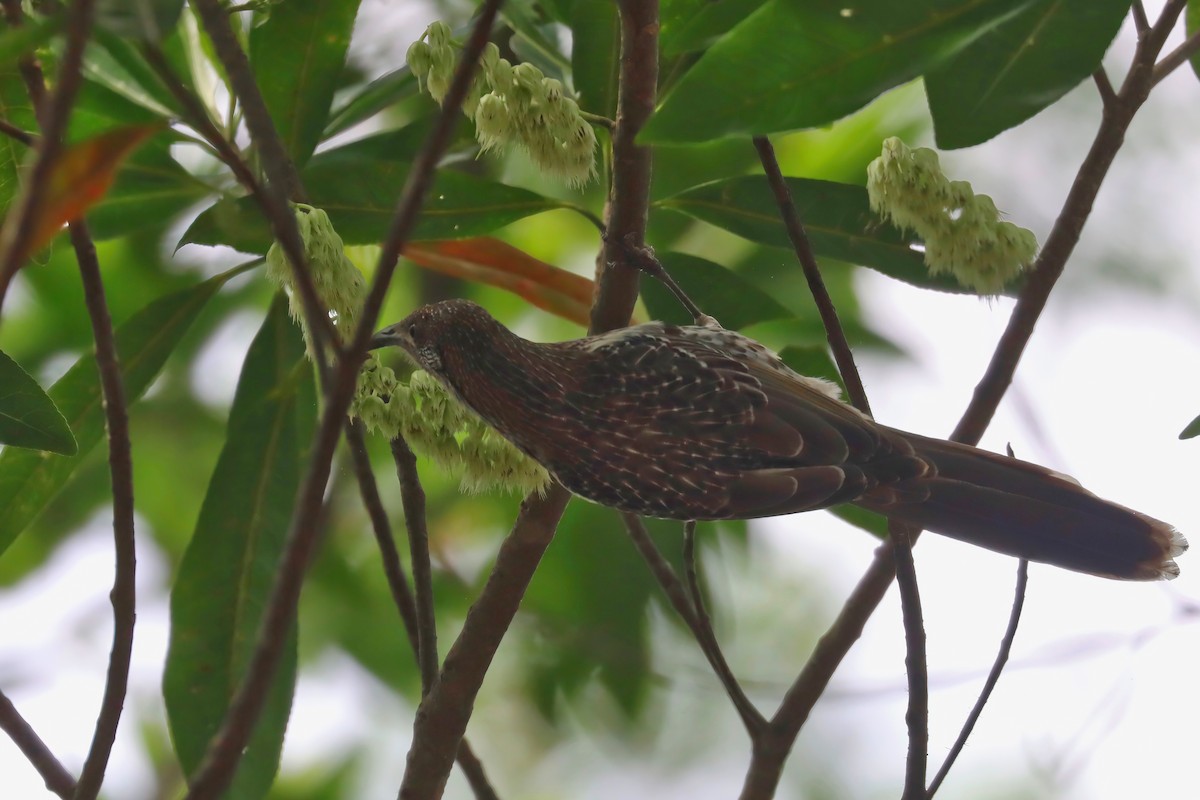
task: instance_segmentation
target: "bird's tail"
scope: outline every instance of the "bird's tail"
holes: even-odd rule
[[[1174,559],[1188,548],[1186,540],[1171,525],[1098,497],[1067,476],[1026,462],[955,443],[903,433],[920,457],[936,467],[936,474],[877,488],[860,499],[859,504],[897,520],[1006,554],[1110,578],[1139,580],[1172,579],[1180,573]]]

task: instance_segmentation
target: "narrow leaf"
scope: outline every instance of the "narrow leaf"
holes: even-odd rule
[[[125,157],[148,137],[160,128],[156,125],[119,128],[68,147],[54,165],[40,206],[31,222],[33,232],[27,241],[26,249],[21,258],[47,244],[68,221],[78,218],[103,197],[113,182],[117,169]]]
[[[7,355],[0,351],[0,444],[47,451],[64,455],[74,455],[78,448],[70,429],[60,411],[32,377]]]
[[[925,84],[939,148],[957,148],[978,144],[1025,121],[1063,96],[1095,71],[1129,9],[1129,0],[1038,0],[926,74]]]
[[[641,135],[644,140],[657,143],[702,141],[728,136],[760,135],[829,124],[869,103],[885,91],[912,80],[1023,6],[1010,0],[912,0],[898,4],[892,0],[862,0],[851,5],[837,0],[769,0],[708,49],[670,93]]]
[[[202,759],[209,739],[215,734],[242,679],[253,649],[284,546],[294,500],[301,479],[305,417],[315,416],[311,371],[305,359],[303,341],[288,316],[286,301],[278,297],[247,353],[228,421],[225,445],[213,473],[192,540],[185,552],[171,597],[171,637],[162,686],[174,745],[185,773],[192,774]],[[264,798],[277,771],[295,681],[296,642],[293,622],[283,662],[269,691],[266,706],[225,798]]]
[[[273,5],[266,20],[252,29],[250,36],[250,60],[265,101],[289,155],[298,166],[306,163],[315,149],[326,126],[333,97],[341,76],[358,6],[358,0],[291,0]]]
[[[524,298],[537,307],[582,325],[587,326],[594,285],[591,280],[539,260],[503,241],[489,237],[475,237],[470,239],[419,242],[408,245],[404,251],[404,256],[422,267],[447,275],[504,289]]]
[[[1198,416],[1190,422],[1179,435],[1179,439],[1184,440],[1193,438],[1200,435],[1200,416]]]
[[[620,49],[620,26],[616,5],[608,0],[576,0],[571,11],[573,41],[571,54],[573,82],[581,108],[588,112],[611,118],[616,116],[616,106]]]
[[[872,268],[889,276],[921,287],[959,293],[969,291],[947,276],[930,276],[922,254],[915,249],[919,241],[879,219],[870,209],[866,189],[860,186],[810,179],[788,178],[787,183],[816,255]],[[660,206],[686,214],[758,243],[791,249],[791,243],[783,226],[775,200],[764,176],[745,176],[702,185],[660,202]]]
[[[346,244],[376,244],[384,239],[410,166],[404,162],[353,157],[335,150],[317,156],[302,174],[313,204],[325,210]],[[437,174],[413,239],[439,239],[462,238],[486,234],[524,217],[561,206],[559,202],[522,189],[444,169]],[[272,241],[267,224],[250,198],[221,201],[201,214],[184,234],[180,244],[228,245],[247,253],[264,253]]]
[[[78,453],[73,456],[56,456],[8,447],[0,455],[0,555],[61,490],[75,469],[102,437],[104,429],[102,401],[94,354],[83,356],[49,391],[48,395],[65,417],[78,442]],[[126,396],[130,402],[141,396],[158,374],[166,360],[202,309],[223,284],[228,276],[218,276],[189,289],[156,300],[134,315],[116,330],[116,341]]]

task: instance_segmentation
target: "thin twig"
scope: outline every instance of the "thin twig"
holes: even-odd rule
[[[390,445],[400,486],[409,543],[415,593],[417,644],[417,657],[421,675],[423,695],[427,694],[437,678],[439,663],[428,530],[426,523],[426,499],[417,474],[416,458],[404,438],[397,436],[391,440]]]
[[[781,217],[803,271],[826,332],[831,351],[847,389],[850,401],[859,410],[870,416],[870,406],[848,342],[831,298],[825,286],[810,242],[799,217],[788,186],[782,174],[772,145],[766,136],[754,137],[754,144],[779,208]]]
[[[1021,294],[1008,327],[951,438],[967,444],[977,443],[1012,379],[1018,360],[1051,291],[1069,258],[1135,110],[1144,102],[1155,58],[1184,5],[1184,0],[1170,0],[1153,31],[1141,38],[1132,67],[1118,95],[1117,108],[1105,111],[1095,138],[1036,265],[1035,272]],[[819,641],[815,651],[786,695],[770,725],[772,740],[757,748],[743,786],[742,800],[757,800],[773,796],[788,751],[828,682],[885,594],[895,574],[895,560],[890,542],[881,545],[833,624]]]
[[[402,248],[414,226],[439,161],[452,134],[477,61],[495,19],[499,0],[489,0],[482,8],[434,125],[410,170],[387,237],[382,244],[380,258],[353,340],[337,361],[326,392],[326,405],[313,445],[309,465],[292,514],[292,522],[277,579],[271,593],[256,646],[243,679],[223,721],[192,780],[188,799],[217,798],[228,786],[262,710],[267,688],[273,679],[290,626],[295,617],[300,591],[320,530],[320,509],[339,435],[354,393],[359,367]],[[461,735],[460,731],[450,752],[451,761]]]
[[[414,655],[419,653],[417,612],[411,589],[403,570],[399,555],[369,459],[361,421],[346,421],[345,434],[362,500],[372,524],[372,528],[380,553],[382,566],[389,589],[402,621]]]
[[[204,26],[245,116],[246,124],[267,176],[267,181],[261,185],[251,179],[249,170],[237,166],[241,159],[208,117],[207,111],[174,76],[165,58],[151,59],[152,65],[176,98],[191,115],[191,123],[221,154],[261,205],[277,240],[281,243],[295,277],[295,285],[300,294],[308,329],[318,350],[318,360],[323,382],[328,376],[324,368],[325,348],[337,353],[339,340],[328,317],[328,305],[321,300],[313,283],[298,225],[289,206],[289,202],[307,202],[307,197],[294,164],[286,152],[258,86],[247,56],[240,44],[226,8],[217,0],[192,0],[192,5]],[[154,48],[146,47],[145,51],[153,55]]]
[[[1142,0],[1134,0],[1131,10],[1136,32],[1140,38],[1149,32],[1151,26]]]
[[[696,521],[689,521],[684,525],[683,554],[685,577],[693,609],[696,627],[693,631],[740,717],[751,738],[756,738],[766,725],[766,720],[746,695],[729,666],[717,639],[711,618],[707,611],[700,585],[695,547]]]
[[[900,595],[906,648],[905,662],[908,684],[908,704],[906,714],[906,724],[908,731],[908,752],[906,762],[906,772],[902,800],[923,800],[925,792],[928,756],[929,731],[928,708],[929,695],[926,641],[920,597],[912,551],[912,535],[917,532],[904,524],[892,522],[888,527],[896,570],[896,580]]]
[[[5,732],[43,779],[48,790],[64,800],[68,800],[74,796],[76,789],[76,782],[24,718],[20,714],[7,696],[0,690],[0,729]]]
[[[66,16],[66,39],[52,93],[43,98],[45,84],[40,69],[35,68],[32,61],[23,60],[23,74],[29,86],[37,86],[30,95],[41,128],[32,163],[21,185],[21,189],[7,211],[0,232],[0,308],[2,308],[12,278],[23,262],[33,232],[36,228],[34,221],[43,210],[42,205],[50,180],[51,173],[63,149],[63,140],[71,110],[83,80],[82,72],[83,54],[90,36],[94,11],[94,0],[74,0],[64,12]],[[9,26],[23,25],[23,17],[18,0],[2,0]]]
[[[127,408],[111,317],[109,313],[95,247],[84,222],[77,220],[70,224],[70,237],[80,269],[86,305],[91,319],[107,429],[113,506],[113,527],[115,550],[114,586],[110,594],[114,620],[113,640],[103,697],[91,746],[80,775],[75,800],[92,800],[98,796],[115,739],[127,691],[136,616],[134,497],[131,444]]]
[[[414,724],[413,739],[399,796],[403,800],[423,800],[440,796],[455,753],[468,723],[477,694],[501,641],[518,609],[520,602],[542,556],[549,545],[569,497],[565,490],[556,485],[542,498],[532,496],[526,499],[510,533],[499,549],[495,565],[479,597],[469,611],[461,632],[447,654],[438,680],[420,704]]]
[[[931,800],[940,787],[965,745],[992,693],[1009,658],[1023,609],[1028,579],[1028,560],[1022,558],[1019,562],[1013,603],[1007,627],[994,662],[978,698],[967,718],[957,738],[929,787],[926,797]]]
[[[699,605],[654,543],[640,518],[633,514],[621,513],[627,532],[676,612],[688,627],[704,655],[723,686],[752,740],[766,725],[766,720],[748,699],[729,666],[713,634],[710,622]]]
[[[381,555],[381,561],[392,598],[399,612],[415,659],[419,650],[416,604],[401,565],[399,555],[371,467],[361,422],[356,420],[346,424],[346,438],[351,452],[354,469],[364,504],[372,523],[372,527]],[[499,800],[482,764],[465,737],[460,744],[456,759],[477,800]]]
[[[1116,92],[1110,81],[1107,74],[1102,65],[1093,72],[1093,79],[1101,98],[1103,104],[1106,108],[1111,106],[1117,102],[1117,97]]]
[[[0,132],[10,138],[27,146],[34,146],[37,141],[37,136],[18,127],[6,120],[0,119]]]
[[[621,241],[622,248],[628,257],[628,261],[636,268],[658,280],[674,295],[677,300],[693,318],[695,324],[700,325],[712,322],[712,318],[707,316],[674,279],[649,246],[635,244],[629,241]],[[602,238],[607,245],[607,236],[602,233]]]
[[[1158,62],[1154,68],[1153,82],[1155,86],[1177,68],[1185,63],[1200,50],[1200,30],[1194,32],[1182,43]]]
[[[650,148],[638,145],[635,137],[653,113],[656,100],[658,68],[659,3],[655,0],[618,0],[621,31],[620,60],[616,122],[612,135],[612,174],[607,208],[606,229],[615,239],[604,243],[597,264],[597,289],[588,333],[595,334],[627,325],[639,294],[639,270],[626,263],[624,244],[643,245],[651,181],[652,155]]]

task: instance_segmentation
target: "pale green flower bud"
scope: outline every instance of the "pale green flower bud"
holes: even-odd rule
[[[485,151],[502,147],[512,134],[512,127],[508,107],[504,98],[494,93],[489,93],[480,98],[474,119],[476,126],[478,140]]]
[[[452,40],[452,31],[448,25],[441,21],[435,21],[429,25],[426,31],[425,38],[434,49],[448,46]]]
[[[426,42],[418,40],[409,46],[406,56],[406,61],[413,74],[420,80],[424,80],[432,66],[432,54],[430,46]]]

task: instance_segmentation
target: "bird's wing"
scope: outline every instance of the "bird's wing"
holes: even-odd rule
[[[737,352],[740,345],[758,345],[727,331],[712,335],[703,329],[641,326],[588,344],[596,358],[585,359],[583,370],[566,400],[581,413],[581,423],[591,430],[589,448],[619,484],[621,476],[637,475],[639,484],[650,488],[643,501],[662,506],[657,516],[709,518],[748,518],[806,510],[852,499],[878,482],[868,464],[894,462],[893,451],[904,446],[890,441],[871,420],[770,359]],[[572,489],[559,470],[552,470]]]

